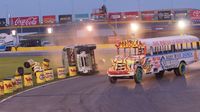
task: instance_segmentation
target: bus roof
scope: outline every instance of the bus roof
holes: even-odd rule
[[[138,39],[143,43],[144,43],[149,46],[157,46],[170,45],[175,44],[186,43],[195,42],[199,41],[199,38],[191,35],[180,35],[178,36],[171,36],[163,37],[159,37],[144,39]]]

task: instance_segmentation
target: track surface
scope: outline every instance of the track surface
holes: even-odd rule
[[[93,76],[87,76],[69,80],[63,81],[47,86],[42,87],[16,96],[0,104],[0,112],[200,112],[200,74],[199,63],[189,66],[188,74],[184,77],[177,77],[171,72],[166,73],[165,77],[161,80],[156,80],[153,75],[145,76],[141,84],[137,84],[132,80],[121,80],[115,85],[109,83],[106,76],[102,74],[97,75]]]

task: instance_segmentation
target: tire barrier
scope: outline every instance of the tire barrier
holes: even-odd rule
[[[4,94],[4,85],[3,81],[0,81],[0,96],[3,96]]]
[[[76,76],[77,74],[77,70],[76,66],[69,66],[69,76]]]
[[[46,69],[44,72],[45,79],[48,83],[48,81],[53,81],[54,80],[54,76],[53,69]]]
[[[58,79],[62,79],[66,78],[66,71],[64,67],[58,67],[57,70],[57,75]]]
[[[45,83],[45,77],[43,72],[41,71],[37,72],[36,73],[36,83],[39,84]]]
[[[22,89],[23,88],[23,84],[22,77],[21,75],[16,75],[14,76],[16,83],[16,89]]]
[[[3,80],[4,88],[4,94],[9,94],[13,93],[13,89],[12,78],[7,78]]]
[[[31,73],[27,73],[23,75],[24,88],[25,87],[29,87],[33,86],[33,78]]]
[[[42,84],[44,84],[48,82],[53,81],[56,79],[64,79],[70,77],[76,76],[79,74],[90,74],[94,73],[90,71],[96,71],[96,67],[94,51],[96,49],[96,45],[90,44],[86,45],[80,45],[69,47],[61,48],[63,48],[62,54],[62,60],[63,62],[62,67],[57,67],[55,72],[51,67],[50,69],[50,60],[46,58],[43,59],[42,62],[38,62],[33,60],[33,59],[26,60],[23,65],[23,67],[18,67],[16,71],[14,76],[11,78],[7,78],[1,81],[0,82],[0,96],[2,96],[6,94],[10,95],[14,92],[15,93],[19,90],[21,90]],[[30,69],[32,73],[24,73],[25,69]]]

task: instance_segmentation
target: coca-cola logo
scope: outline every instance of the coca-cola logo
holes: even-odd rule
[[[15,26],[29,26],[36,25],[40,22],[39,21],[38,17],[34,16],[30,17],[22,17],[14,18],[12,19]]]
[[[200,10],[197,10],[195,11],[191,14],[195,17],[199,17],[200,15]]]

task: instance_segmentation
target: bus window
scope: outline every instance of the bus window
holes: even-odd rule
[[[191,43],[187,43],[187,50],[190,50],[191,48]]]
[[[180,50],[183,51],[183,44],[180,44]]]
[[[197,49],[197,43],[196,42],[192,42],[193,49]]]
[[[197,44],[197,49],[200,49],[200,43],[199,42],[195,43]]]
[[[192,42],[190,43],[191,47],[191,50],[194,49]]]
[[[171,52],[175,52],[175,45],[171,45]]]
[[[154,47],[153,50],[153,54],[156,55],[157,53],[157,47]]]
[[[184,51],[188,50],[187,49],[187,44],[185,43],[181,44],[184,46],[182,46]]]

